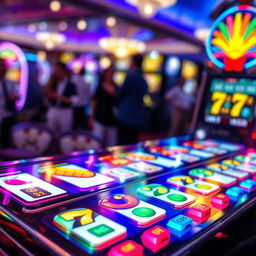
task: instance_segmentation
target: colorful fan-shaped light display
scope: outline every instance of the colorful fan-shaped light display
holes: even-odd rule
[[[225,12],[216,20],[214,24],[206,45],[208,55],[213,63],[220,68],[226,71],[233,71],[240,72],[244,70],[244,69],[248,69],[256,65],[256,9],[252,7],[246,6],[238,6],[230,9]]]

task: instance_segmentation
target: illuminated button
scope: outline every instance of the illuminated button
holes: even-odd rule
[[[209,165],[208,164],[207,168],[213,170],[213,171],[222,172],[224,174],[232,176],[240,180],[244,180],[244,179],[248,178],[249,174],[245,172],[237,170],[231,168],[226,165],[221,164],[217,163]]]
[[[256,172],[256,167],[255,165],[251,165],[247,163],[243,163],[240,165],[235,167],[236,169],[247,172],[253,174],[255,174]]]
[[[232,186],[234,187],[229,188],[226,192],[227,195],[231,197],[229,198],[233,201],[236,201],[237,200],[242,196],[244,195],[244,190],[241,188],[237,186]]]
[[[140,176],[140,173],[132,171],[128,169],[119,167],[120,168],[108,169],[102,171],[108,175],[118,178],[121,182],[122,181],[130,180],[136,177]]]
[[[147,174],[151,174],[162,171],[163,169],[162,167],[158,166],[157,166],[143,162],[140,162],[132,164],[126,166],[126,167],[137,171],[140,172]]]
[[[212,153],[220,155],[228,153],[227,152],[227,150],[216,147],[206,147],[204,150]]]
[[[176,208],[182,208],[194,202],[195,201],[195,197],[194,196],[177,190],[171,189],[165,187],[160,184],[148,184],[150,185],[143,186],[138,189],[137,192],[142,195],[151,198],[157,199],[165,202]]]
[[[221,185],[225,187],[229,187],[235,184],[237,180],[236,178],[224,175],[220,173],[211,171],[211,170],[206,169],[202,168],[196,168],[198,169],[193,169],[189,171],[189,174],[200,179],[208,181],[218,185]]]
[[[195,221],[199,223],[202,223],[206,221],[210,216],[211,212],[211,208],[209,206],[202,204],[198,204],[189,209],[188,213],[189,217],[193,219]]]
[[[247,180],[242,181],[239,186],[245,190],[245,191],[250,192],[254,191],[256,188],[256,181],[255,181],[251,179],[247,179]]]
[[[252,177],[252,180],[256,181],[256,175]]]
[[[245,155],[238,155],[233,158],[236,160],[242,162],[249,162],[253,159],[252,158]]]
[[[82,208],[74,209],[59,214],[54,217],[54,225],[62,231],[65,235],[68,234],[73,238],[84,244],[86,249],[91,250],[100,250],[105,248],[112,244],[117,242],[121,240],[126,237],[126,228],[105,217],[94,212],[90,209]]]
[[[142,227],[150,225],[156,222],[165,217],[166,213],[164,209],[157,207],[151,204],[147,203],[132,196],[123,194],[115,194],[117,195],[112,195],[104,198],[99,202],[99,206],[107,210],[112,212],[116,212],[128,218],[133,222],[135,222],[137,226],[142,226]]]
[[[162,249],[168,245],[170,241],[170,237],[171,237],[170,231],[160,226],[156,226],[144,232],[141,238],[144,246],[146,247],[155,253],[156,252]]]
[[[221,163],[230,167],[236,167],[242,164],[240,163],[242,162],[240,162],[236,160],[230,159],[225,159],[227,160],[223,160]]]
[[[177,231],[181,232],[186,230],[187,231],[191,229],[192,225],[192,220],[191,218],[181,214],[173,218],[168,221],[167,226],[171,229],[173,229]]]
[[[230,197],[227,195],[221,193],[212,197],[211,202],[212,206],[218,209],[222,209],[226,208],[229,204],[230,200]]]
[[[199,150],[193,149],[190,151],[191,156],[192,155],[193,155],[203,158],[210,158],[214,156],[214,154],[209,152]]]
[[[115,246],[109,251],[108,256],[143,256],[143,247],[139,244],[133,241],[129,240],[127,240],[120,244]]]

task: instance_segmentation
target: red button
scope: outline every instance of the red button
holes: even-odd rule
[[[143,245],[155,253],[156,252],[167,246],[169,244],[171,235],[169,230],[166,229],[160,226],[156,226],[146,231],[142,234],[141,240],[142,238]]]
[[[209,206],[202,204],[197,204],[197,205],[190,208],[188,214],[190,218],[191,218],[198,223],[202,223],[206,221],[210,216],[211,212],[211,208]]]
[[[127,240],[120,244],[115,246],[109,251],[108,256],[143,256],[143,247],[135,242],[130,240]]]
[[[211,202],[212,206],[218,209],[222,209],[226,208],[229,204],[230,200],[230,197],[227,195],[223,194],[219,194],[214,196],[213,196],[211,200]]]

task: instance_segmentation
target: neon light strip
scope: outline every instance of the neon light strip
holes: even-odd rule
[[[17,56],[20,63],[20,81],[18,93],[19,93],[19,100],[16,101],[16,108],[17,110],[21,110],[24,106],[26,101],[28,85],[28,78],[29,70],[27,61],[25,56],[24,53],[19,46],[10,42],[5,42],[0,44],[0,51],[6,50],[7,49],[13,51]]]

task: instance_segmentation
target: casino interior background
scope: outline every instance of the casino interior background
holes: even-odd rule
[[[256,32],[256,0],[250,0],[54,0],[1,0],[0,5],[0,57],[7,69],[6,76],[8,83],[1,77],[2,64],[0,60],[0,122],[1,128],[0,155],[0,255],[82,255],[86,256],[165,255],[254,255],[256,250],[255,204],[256,200],[256,84],[255,80]],[[147,89],[141,100],[146,118],[135,143],[109,143],[106,139],[107,129],[101,138],[95,132],[95,101],[103,100],[103,104],[108,104],[108,97],[100,95],[104,79],[112,74],[111,83],[115,84],[117,92],[123,90],[132,71],[133,57],[136,53],[142,56],[142,76],[147,85]],[[78,80],[86,88],[79,118],[71,124],[69,130],[54,130],[48,124],[48,115],[52,102],[47,98],[57,76],[56,62],[70,77],[65,87]],[[184,110],[168,98],[178,87],[182,88]],[[8,105],[7,93],[16,84],[17,96],[12,107]],[[113,113],[117,114],[120,102],[110,97],[113,102]],[[67,114],[58,114],[64,122],[68,122]],[[9,117],[16,119],[8,123],[3,122]],[[60,107],[60,100],[54,103],[56,108]],[[118,122],[113,123],[119,129]]]

